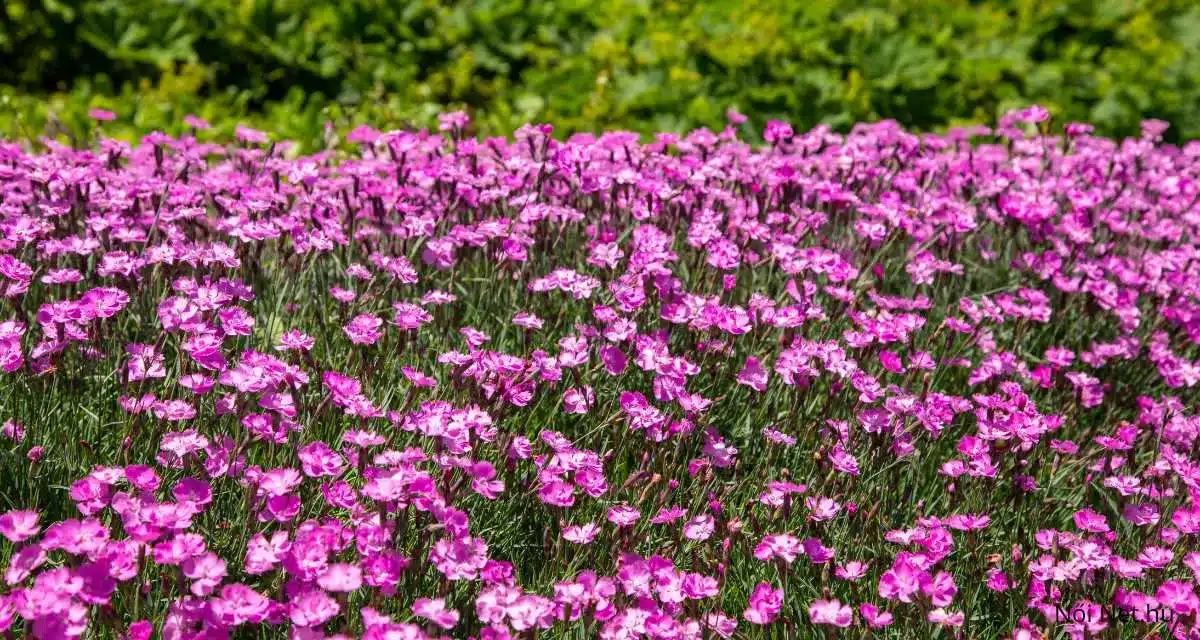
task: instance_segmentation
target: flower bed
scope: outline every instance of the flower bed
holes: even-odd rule
[[[1,627],[41,638],[418,637],[808,637],[869,631],[887,637],[1119,637],[1198,634],[1200,419],[1195,414],[1200,367],[1200,146],[1161,144],[1164,123],[1145,122],[1141,139],[1106,140],[1078,123],[1053,136],[1044,110],[1033,106],[987,127],[918,136],[885,121],[844,135],[771,123],[761,144],[706,130],[643,141],[621,131],[554,141],[547,126],[524,126],[511,140],[466,138],[464,114],[443,115],[440,133],[356,129],[322,153],[300,157],[262,131],[239,128],[236,141],[204,142],[202,120],[180,139],[152,133],[136,147],[97,135],[90,149],[0,143],[0,407],[3,479]]]

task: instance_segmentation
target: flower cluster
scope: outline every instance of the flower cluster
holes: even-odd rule
[[[1140,139],[1108,140],[1073,122],[1058,136],[1036,106],[1007,115],[996,125],[917,136],[890,122],[800,133],[773,121],[759,146],[741,139],[737,113],[726,130],[657,135],[651,142],[621,131],[555,140],[549,126],[524,126],[510,140],[465,138],[466,114],[447,114],[441,133],[355,129],[312,156],[244,127],[232,142],[205,142],[203,121],[191,118],[186,136],[152,133],[135,145],[97,135],[89,148],[0,141],[0,467],[6,484],[0,522],[0,631],[40,638],[444,638],[590,637],[671,640],[879,633],[894,637],[1196,637],[1200,632],[1200,394],[1200,143],[1162,144],[1163,123],[1148,122]]]

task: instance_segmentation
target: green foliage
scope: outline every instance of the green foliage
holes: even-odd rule
[[[720,0],[652,2],[648,0],[340,0],[326,3],[295,0],[5,0],[0,39],[0,134],[40,133],[55,118],[70,129],[94,105],[117,110],[130,135],[154,128],[176,130],[188,111],[223,122],[239,118],[299,139],[319,139],[325,121],[428,124],[439,110],[467,107],[484,133],[505,133],[528,121],[551,121],[563,132],[619,127],[641,132],[723,125],[725,108],[736,107],[760,123],[781,116],[802,127],[824,122],[843,129],[856,121],[892,118],[917,129],[935,129],[967,121],[988,121],[1012,107],[1042,102],[1058,119],[1094,121],[1103,135],[1130,135],[1147,116],[1171,120],[1176,137],[1200,137],[1200,6],[1188,0],[863,0],[854,1]]]

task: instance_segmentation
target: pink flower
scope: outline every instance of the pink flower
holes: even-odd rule
[[[1095,533],[1104,533],[1110,531],[1106,518],[1102,515],[1089,508],[1075,512],[1074,519],[1076,527],[1083,531]]]
[[[140,620],[130,624],[126,633],[123,637],[123,640],[150,640],[154,630],[153,623],[147,620]]]
[[[762,561],[769,561],[774,558],[778,558],[789,564],[793,562],[801,551],[800,540],[796,537],[784,534],[772,534],[764,537],[754,550],[754,557]]]
[[[410,303],[398,302],[392,305],[395,312],[394,319],[394,323],[402,329],[409,330],[416,330],[425,324],[433,320],[433,316],[419,306]]]
[[[362,584],[362,572],[358,566],[342,563],[330,565],[317,581],[318,585],[326,591],[348,593],[355,592]]]
[[[541,486],[538,492],[538,497],[543,503],[558,507],[566,508],[571,506],[575,503],[574,493],[575,489],[574,485],[555,479],[551,479]]]
[[[290,600],[288,610],[288,615],[292,623],[300,627],[317,627],[330,620],[340,612],[341,608],[337,601],[322,591],[316,590],[310,590]]]
[[[703,619],[705,626],[712,630],[718,637],[725,638],[731,638],[736,631],[738,623],[736,619],[728,616],[720,611],[706,614]]]
[[[607,516],[608,520],[620,528],[629,527],[635,524],[641,516],[640,512],[636,509],[627,505],[617,505],[609,509]]]
[[[193,581],[191,587],[192,593],[198,596],[206,596],[212,593],[224,578],[226,574],[226,563],[214,553],[209,552],[187,558],[181,564],[182,574]]]
[[[342,328],[352,343],[359,345],[371,345],[376,343],[382,336],[381,328],[383,323],[383,319],[367,314],[360,314]]]
[[[269,140],[267,134],[261,131],[247,127],[242,125],[238,125],[235,130],[235,135],[238,140],[246,143],[255,144],[266,144]]]
[[[702,541],[706,540],[714,534],[715,526],[715,521],[713,517],[707,514],[700,514],[688,521],[683,528],[683,535],[687,540]]]
[[[14,442],[19,443],[23,441],[25,437],[25,430],[23,426],[10,420],[5,422],[0,427],[0,435]]]
[[[805,499],[805,504],[810,509],[809,520],[819,522],[829,520],[836,516],[841,509],[841,505],[832,499],[824,497],[812,496]]]
[[[37,569],[45,563],[48,558],[46,549],[41,544],[30,544],[19,549],[9,560],[5,575],[5,582],[9,585],[15,585],[24,581]]]
[[[1018,117],[1019,120],[1030,123],[1039,123],[1044,122],[1049,119],[1050,115],[1048,110],[1043,106],[1035,104],[1019,112]]]
[[[578,526],[568,526],[563,529],[563,536],[565,540],[576,544],[585,545],[589,544],[593,541],[600,529],[595,523],[586,523]]]
[[[727,468],[732,466],[739,450],[727,444],[724,439],[710,432],[706,434],[706,443],[703,450],[706,455],[712,460],[712,464],[719,468]]]
[[[628,360],[620,348],[615,345],[604,345],[600,347],[600,355],[606,371],[611,375],[616,376],[621,375],[626,371]]]
[[[279,343],[274,349],[284,351],[290,350],[307,351],[311,349],[315,343],[314,338],[303,333],[296,329],[290,329],[279,336]]]
[[[892,567],[883,573],[878,584],[878,592],[881,597],[891,600],[899,600],[906,603],[912,602],[912,598],[921,588],[921,579],[928,575],[906,558],[897,558]]]
[[[300,448],[297,454],[300,460],[304,474],[309,477],[335,477],[340,475],[345,465],[342,456],[331,449],[322,441],[314,441]]]
[[[448,579],[452,581],[461,580],[473,580],[487,562],[487,545],[481,538],[464,537],[443,539],[436,542],[429,554],[429,559],[439,571]]]
[[[449,112],[438,115],[438,127],[439,131],[447,132],[465,129],[471,121],[471,118],[467,112],[463,111],[456,111],[454,112]]]
[[[768,379],[768,373],[766,369],[762,367],[758,359],[752,356],[748,356],[745,361],[742,369],[737,376],[737,383],[750,387],[756,391],[761,392],[766,390]]]
[[[200,130],[212,128],[211,127],[210,123],[192,114],[189,114],[184,117],[184,123],[191,128]]]
[[[477,349],[490,340],[488,335],[472,327],[463,327],[458,330],[466,339],[469,346],[473,349]]]
[[[544,323],[542,319],[531,313],[522,311],[514,314],[512,321],[516,326],[529,330],[534,330],[541,329]]]
[[[210,610],[217,623],[229,626],[235,626],[248,623],[257,624],[266,620],[272,611],[274,603],[253,589],[243,584],[231,584],[222,587],[219,598],[211,599],[209,603]]]
[[[851,561],[837,567],[834,573],[837,578],[852,582],[859,580],[867,574],[868,568],[868,564],[858,561]]]
[[[443,629],[451,629],[456,625],[459,619],[458,611],[446,608],[444,598],[431,599],[419,598],[413,603],[412,610],[414,615],[425,618]]]
[[[935,606],[941,607],[948,606],[958,591],[952,576],[946,572],[942,571],[931,577],[928,573],[922,573],[920,577],[921,591],[927,595]]]
[[[1155,593],[1155,598],[1161,606],[1169,608],[1178,616],[1191,616],[1200,611],[1200,600],[1194,591],[1194,587],[1192,583],[1179,580],[1168,580],[1160,585]]]
[[[195,395],[204,395],[211,391],[215,383],[213,379],[202,374],[194,373],[179,377],[179,385],[184,388],[191,390]]]
[[[790,447],[796,443],[796,439],[790,435],[768,427],[764,427],[762,431],[763,437],[769,442],[776,444],[780,444],[786,447]]]
[[[927,620],[932,623],[944,626],[956,628],[961,627],[965,620],[965,615],[961,612],[948,612],[943,608],[939,607],[929,612],[927,616]]]
[[[879,359],[885,369],[893,373],[899,374],[905,372],[904,366],[900,357],[894,352],[885,350],[880,352]]]
[[[565,391],[563,400],[564,406],[564,411],[569,414],[586,414],[595,401],[595,397],[590,386],[585,386],[581,388],[570,388]]]
[[[127,368],[129,381],[133,382],[151,378],[164,378],[167,374],[164,364],[165,360],[164,356],[156,351],[151,345],[139,344],[128,344],[125,348],[126,352],[131,355]]]
[[[886,611],[882,611],[875,605],[868,603],[862,603],[859,608],[860,613],[870,628],[875,629],[883,628],[889,626],[893,623],[894,619],[893,615]]]
[[[986,582],[986,586],[993,591],[998,592],[1006,592],[1014,586],[1012,582],[1004,572],[998,568],[994,568],[988,570],[988,578]]]
[[[772,587],[769,583],[759,582],[753,591],[749,599],[748,607],[742,615],[750,623],[758,625],[764,625],[772,623],[780,613],[784,596],[783,590]]]
[[[819,538],[811,537],[804,540],[803,545],[804,552],[814,564],[825,564],[831,561],[836,554],[835,549],[825,547]]]
[[[1159,510],[1154,504],[1148,503],[1139,503],[1141,504],[1130,503],[1125,506],[1121,514],[1125,520],[1137,526],[1152,526],[1158,523],[1160,516]]]
[[[853,620],[853,610],[848,606],[842,605],[838,600],[816,600],[810,606],[808,612],[813,624],[822,624],[845,628],[850,626]]]
[[[401,370],[406,379],[416,388],[427,389],[437,388],[437,380],[409,366],[404,366]]]

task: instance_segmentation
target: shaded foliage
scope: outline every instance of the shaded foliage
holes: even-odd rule
[[[0,35],[0,85],[4,85],[0,132],[37,133],[56,118],[75,128],[90,105],[113,108],[134,131],[168,127],[190,109],[221,123],[244,118],[293,137],[319,138],[325,120],[426,123],[444,108],[467,107],[484,133],[503,133],[529,121],[553,121],[561,132],[621,127],[640,132],[722,126],[726,107],[735,107],[759,123],[782,116],[804,127],[824,122],[843,129],[856,121],[892,118],[914,128],[935,129],[967,121],[989,121],[1010,108],[1034,102],[1045,104],[1058,119],[1094,121],[1103,135],[1133,135],[1141,118],[1156,117],[1174,122],[1173,136],[1200,135],[1200,9],[1183,0],[1082,2],[1066,0],[792,2],[785,0],[676,2],[487,0],[467,2],[348,0],[319,4],[292,0],[92,0],[81,2],[6,0]]]

